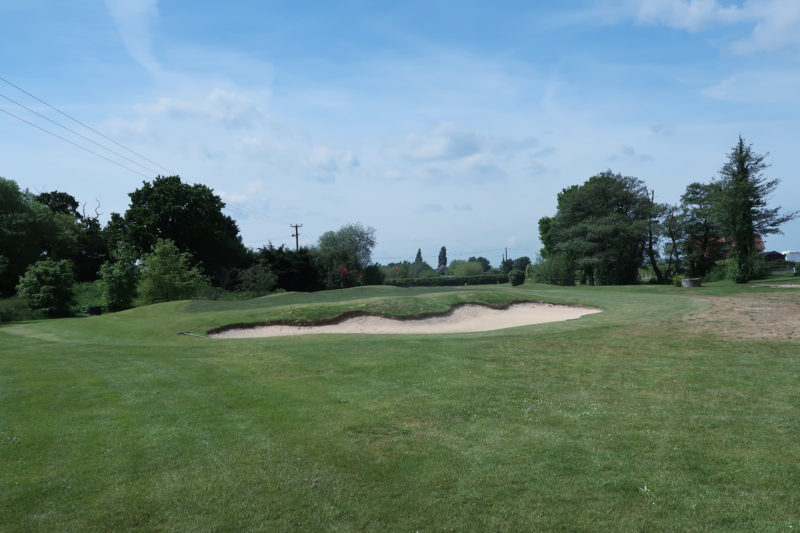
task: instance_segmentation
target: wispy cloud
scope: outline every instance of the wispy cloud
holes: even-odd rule
[[[159,14],[156,0],[106,0],[105,4],[116,24],[121,39],[130,56],[152,74],[156,75],[162,72],[162,68],[153,53],[152,44],[152,25],[158,20]]]
[[[751,27],[749,35],[729,43],[729,49],[736,53],[745,54],[800,46],[800,3],[796,0],[748,0],[740,4],[724,4],[716,0],[630,0],[629,4],[637,23],[647,25],[660,25],[692,32],[699,32],[710,28],[743,24]]]

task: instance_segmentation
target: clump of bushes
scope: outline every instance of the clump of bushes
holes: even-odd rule
[[[525,280],[525,273],[518,269],[512,269],[508,275],[508,280],[512,286],[517,286],[523,284]]]
[[[69,260],[53,260],[48,258],[29,265],[16,287],[18,295],[26,301],[30,309],[39,310],[49,317],[58,317],[69,316],[73,313],[74,301],[73,285],[75,281],[72,264]]]

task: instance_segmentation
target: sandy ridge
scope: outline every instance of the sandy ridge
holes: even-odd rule
[[[550,322],[576,319],[584,315],[600,312],[600,309],[572,306],[565,306],[534,302],[512,303],[504,308],[497,308],[476,304],[460,304],[444,314],[409,318],[387,318],[358,312],[345,314],[327,323],[312,325],[268,324],[242,324],[226,326],[207,331],[211,338],[248,338],[333,333],[382,334],[417,334],[460,333],[486,331]]]

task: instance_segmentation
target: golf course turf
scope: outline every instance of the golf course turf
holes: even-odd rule
[[[0,531],[495,531],[710,530],[793,531],[800,527],[800,336],[782,318],[800,315],[800,289],[742,286],[722,282],[694,289],[652,286],[609,287],[497,286],[409,289],[370,287],[315,293],[284,293],[246,301],[191,301],[164,303],[101,316],[1,325],[0,339]],[[388,316],[417,316],[442,312],[465,302],[501,307],[516,300],[602,308],[604,312],[574,320],[485,332],[436,335],[318,335],[256,339],[212,339],[194,336],[228,324],[278,321],[312,323],[355,311]]]

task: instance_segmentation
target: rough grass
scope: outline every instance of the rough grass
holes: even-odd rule
[[[460,289],[355,289],[303,295],[282,294],[245,302],[172,302],[105,316],[0,326],[0,531],[182,530],[495,531],[546,530],[791,530],[800,527],[800,351],[794,339],[735,338],[710,328],[687,327],[687,317],[713,316],[720,301],[746,297],[758,303],[778,297],[797,304],[798,291],[718,284],[691,290],[669,287],[564,288],[533,285]],[[331,335],[267,339],[213,340],[175,335],[179,331],[201,332],[226,323],[298,317],[315,319],[355,308],[396,315],[434,311],[475,299],[494,304],[524,299],[602,307],[606,312],[572,321],[473,334],[368,336]]]

